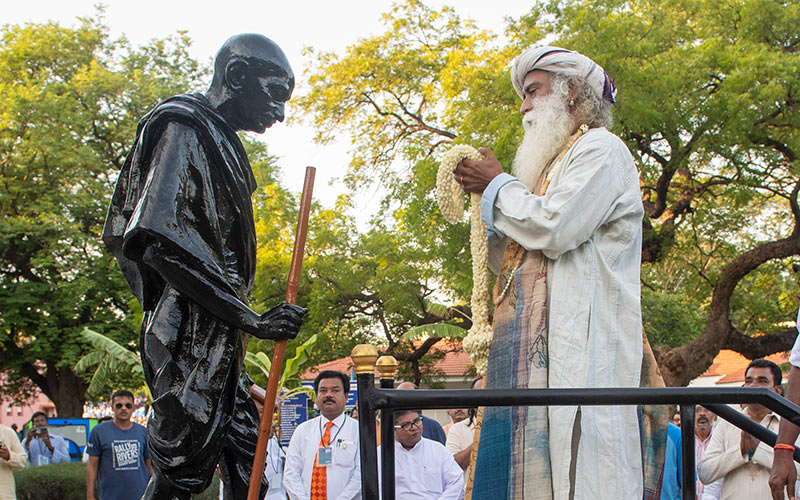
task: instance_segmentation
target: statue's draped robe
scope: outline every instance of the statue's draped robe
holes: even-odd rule
[[[251,199],[256,184],[242,144],[235,133],[201,94],[175,96],[161,103],[139,122],[136,141],[121,171],[110,206],[103,238],[118,260],[123,272],[144,311],[140,343],[145,378],[153,397],[153,414],[148,424],[150,452],[155,473],[179,489],[198,493],[208,487],[218,463],[233,498],[245,498],[254,454],[259,417],[248,390],[249,382],[242,366],[246,345],[246,335],[199,304],[238,300],[245,304],[254,280],[256,244]],[[166,277],[147,264],[151,258],[159,258]]]
[[[638,172],[624,143],[604,129],[591,129],[577,141],[564,157],[544,196],[534,196],[523,184],[503,173],[483,192],[482,215],[490,231],[490,265],[496,273],[509,237],[530,251],[540,251],[547,259],[548,388],[614,387],[639,387],[642,358],[642,343],[639,280],[643,209],[639,189]],[[554,500],[567,500],[571,495],[570,475],[574,475],[574,499],[634,500],[643,498],[642,454],[636,406],[585,407],[550,406],[548,444]],[[525,481],[525,452],[537,453],[536,435],[526,436],[521,448],[512,443],[518,426],[525,426],[525,415],[506,408],[484,410],[472,498],[493,500],[535,498],[536,481]],[[530,342],[526,352],[517,337],[535,309],[530,307],[526,285],[538,275],[526,269],[528,257],[516,271],[508,294],[515,305],[511,314],[495,316],[495,335],[490,354],[486,388],[525,387],[527,381],[519,367],[536,359],[535,343]],[[512,448],[524,451],[512,455]],[[577,439],[574,461],[573,446]]]

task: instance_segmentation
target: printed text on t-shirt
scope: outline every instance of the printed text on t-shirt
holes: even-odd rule
[[[117,440],[112,441],[113,459],[113,468],[116,470],[137,470],[139,467],[140,443],[135,440]]]

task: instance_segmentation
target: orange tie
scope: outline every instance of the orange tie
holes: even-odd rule
[[[321,466],[317,466],[317,458],[315,458],[314,468],[312,475],[310,494],[310,500],[327,500],[327,467]],[[330,443],[330,430],[334,423],[329,421],[325,425],[325,430],[320,443],[320,447],[327,447]]]

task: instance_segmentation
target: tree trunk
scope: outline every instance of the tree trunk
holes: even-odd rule
[[[47,390],[42,388],[45,393],[54,403],[59,418],[81,418],[83,414],[83,407],[85,403],[85,395],[88,384],[79,377],[68,367],[56,367],[48,364],[46,375],[47,384],[48,386]]]
[[[654,349],[666,386],[685,386],[711,366],[716,355],[724,348],[733,349],[748,358],[753,359],[791,348],[794,336],[789,328],[755,338],[750,338],[738,331],[730,321],[730,300],[736,286],[747,274],[768,261],[800,254],[800,237],[794,234],[788,238],[761,244],[738,256],[725,267],[713,290],[709,316],[704,329],[700,336],[685,345],[670,349],[662,346]]]

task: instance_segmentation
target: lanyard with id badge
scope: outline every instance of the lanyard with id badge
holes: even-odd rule
[[[330,442],[334,442],[344,427],[346,420],[346,418],[336,433],[327,446],[320,446],[318,450],[317,461],[317,466],[324,467],[330,467],[333,463],[332,447],[330,446]],[[320,444],[323,440],[322,421],[320,418]]]

